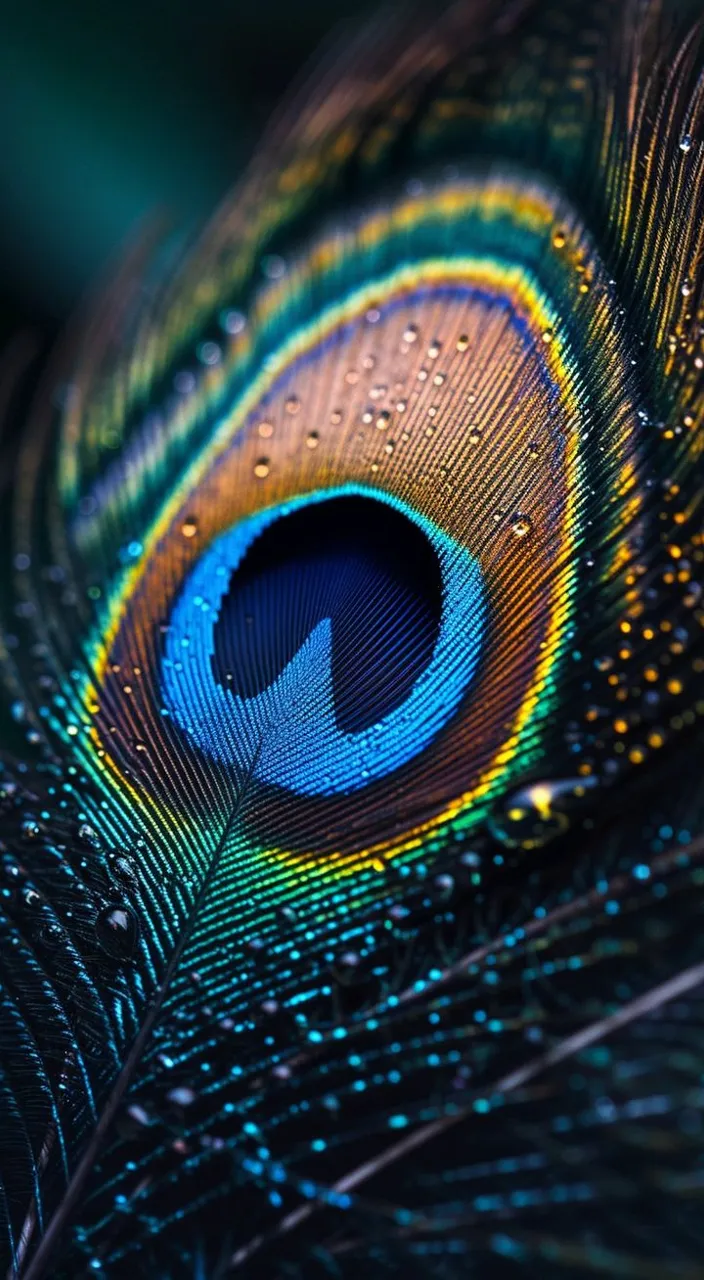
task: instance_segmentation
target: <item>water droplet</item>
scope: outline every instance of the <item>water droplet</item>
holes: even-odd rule
[[[257,478],[265,478],[269,475],[270,467],[269,459],[263,457],[258,459],[254,467],[254,473]]]
[[[129,906],[112,904],[102,909],[96,921],[96,934],[99,942],[105,951],[115,959],[124,962],[131,960],[139,940],[139,925],[134,911]]]
[[[596,785],[596,779],[591,777],[534,782],[518,790],[508,797],[500,809],[489,818],[488,827],[493,837],[505,847],[531,849],[541,847],[566,831],[569,826],[569,819],[566,809],[571,801],[582,796],[588,788]]]
[[[39,932],[40,941],[47,947],[53,949],[58,946],[64,936],[63,931],[58,923],[50,921],[43,924]]]
[[[142,554],[143,550],[143,546],[141,542],[133,540],[122,547],[117,555],[121,563],[126,564],[137,562]]]
[[[459,858],[461,865],[475,869],[481,865],[481,856],[476,851],[470,850],[462,853]]]
[[[679,148],[683,153],[687,153],[691,150],[692,144],[691,134],[685,133],[682,137],[679,143]]]
[[[443,900],[450,897],[454,889],[454,879],[452,875],[444,873],[439,875],[435,878],[434,885],[438,895]]]
[[[469,338],[466,334],[461,334],[457,341],[456,347],[459,352],[463,352],[466,351],[469,345]]]
[[[20,793],[17,784],[9,779],[5,779],[0,784],[0,799],[3,803],[5,808],[8,808],[20,798]]]
[[[127,1114],[131,1120],[141,1127],[146,1127],[151,1123],[150,1118],[145,1108],[138,1104],[131,1104],[127,1109]]]
[[[390,907],[387,914],[391,922],[396,924],[406,919],[410,914],[409,908],[400,903],[393,903]]]
[[[197,518],[193,516],[188,516],[183,522],[181,526],[181,533],[185,538],[190,539],[196,535],[198,531],[198,523]]]
[[[285,403],[286,412],[291,415],[295,415],[300,411],[301,405],[300,399],[295,395],[290,395],[287,399]]]
[[[243,313],[237,310],[231,309],[221,313],[220,320],[221,325],[225,332],[233,336],[237,335],[243,331],[246,325],[246,319]]]
[[[315,431],[308,432],[306,439],[306,444],[308,448],[312,450],[318,447],[320,439],[319,433]]]
[[[41,826],[34,818],[25,818],[21,825],[21,833],[24,840],[30,842],[34,841],[40,838],[41,834]]]
[[[189,1087],[185,1086],[181,1086],[173,1089],[167,1094],[167,1100],[180,1107],[186,1107],[192,1105],[196,1099],[197,1095],[195,1091]]]
[[[216,365],[221,360],[221,349],[219,345],[212,341],[205,341],[199,345],[197,354],[200,361],[204,364],[210,366]]]
[[[139,872],[138,867],[134,859],[123,853],[113,851],[108,856],[107,862],[109,871],[114,880],[121,884],[133,889],[139,882]]]
[[[532,525],[530,519],[524,515],[517,514],[513,519],[511,525],[511,530],[514,536],[520,539],[527,537],[532,530]]]

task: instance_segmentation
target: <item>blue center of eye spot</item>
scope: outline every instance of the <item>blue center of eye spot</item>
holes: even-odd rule
[[[191,571],[175,605],[166,636],[161,679],[166,706],[173,720],[210,759],[250,771],[262,782],[305,796],[331,796],[353,792],[385,777],[424,751],[453,717],[474,678],[482,651],[487,613],[481,569],[469,551],[396,497],[358,485],[348,485],[301,495],[247,517],[215,539]]]

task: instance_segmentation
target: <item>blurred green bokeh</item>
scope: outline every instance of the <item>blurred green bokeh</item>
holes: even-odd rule
[[[365,0],[303,0],[295,6],[284,0],[261,0],[248,5],[236,0],[136,0],[110,5],[98,0],[19,0],[4,6],[0,66],[0,316],[5,335],[25,319],[60,320],[99,271],[115,256],[141,219],[159,209],[184,228],[207,215],[235,179],[273,107],[319,45],[342,20],[357,20],[378,6]]]

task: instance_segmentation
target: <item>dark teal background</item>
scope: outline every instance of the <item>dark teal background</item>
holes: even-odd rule
[[[175,226],[189,227],[208,214],[238,174],[275,105],[321,45],[344,23],[357,24],[380,7],[371,0],[304,0],[297,4],[281,0],[122,0],[10,0],[3,7],[0,46],[0,341],[28,322],[46,331],[59,326],[86,288],[119,252],[139,221],[154,211],[166,213]]]

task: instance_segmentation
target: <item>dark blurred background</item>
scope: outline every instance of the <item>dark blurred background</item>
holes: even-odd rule
[[[209,214],[240,172],[274,107],[320,46],[344,24],[357,24],[380,5],[370,0],[160,0],[4,0],[0,48],[0,344],[29,323],[51,338],[89,285],[115,259],[141,219],[155,211],[165,211],[172,223],[187,229]]]

